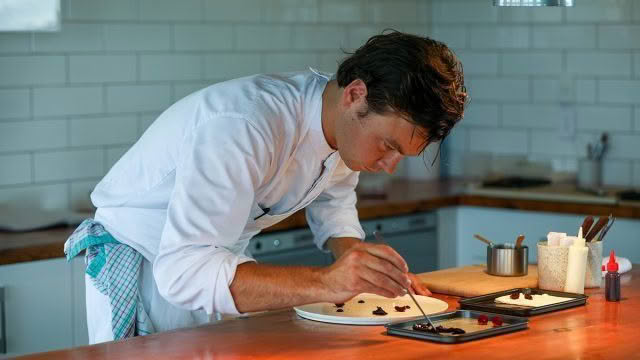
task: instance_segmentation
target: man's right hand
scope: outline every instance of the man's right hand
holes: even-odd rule
[[[390,298],[406,294],[405,288],[412,286],[408,274],[408,266],[404,260],[397,252],[387,245],[364,243],[360,243],[353,246],[348,250],[333,264],[323,270],[322,281],[327,291],[325,302],[342,303],[363,292],[376,294]]]

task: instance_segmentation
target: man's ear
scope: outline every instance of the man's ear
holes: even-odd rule
[[[349,84],[345,87],[342,93],[342,97],[341,101],[343,106],[347,108],[351,108],[354,104],[360,107],[361,105],[366,103],[367,89],[366,85],[363,81],[359,79],[355,79]]]

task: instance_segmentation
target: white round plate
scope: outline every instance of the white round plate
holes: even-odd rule
[[[392,299],[372,294],[363,293],[346,302],[342,308],[344,312],[337,312],[337,308],[335,304],[331,303],[317,303],[294,307],[294,309],[300,317],[312,320],[331,323],[358,325],[383,325],[391,322],[406,321],[422,317],[421,313],[409,295],[398,297]],[[433,314],[446,311],[448,307],[447,303],[441,300],[425,296],[413,295],[427,315]],[[371,314],[377,307],[381,307],[388,314],[383,316]],[[403,312],[399,312],[395,310],[395,306],[404,306],[407,305],[411,307]],[[358,303],[361,299],[365,303]]]

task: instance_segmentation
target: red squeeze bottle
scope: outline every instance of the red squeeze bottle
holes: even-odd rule
[[[611,250],[609,260],[607,264],[607,273],[605,276],[605,297],[607,301],[620,301],[620,275],[618,271],[619,266],[615,258],[615,254],[613,250]]]

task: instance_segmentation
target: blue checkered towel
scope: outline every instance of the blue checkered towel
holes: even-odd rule
[[[68,262],[86,248],[86,272],[90,277],[98,290],[109,298],[111,306],[112,329],[115,340],[141,335],[145,335],[155,332],[153,325],[144,308],[138,288],[138,280],[142,262],[142,255],[131,247],[120,243],[97,222],[92,219],[87,219],[82,222],[65,243],[64,249]]]

